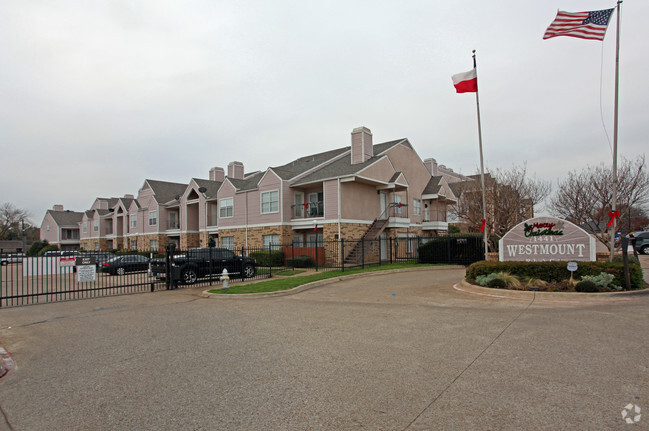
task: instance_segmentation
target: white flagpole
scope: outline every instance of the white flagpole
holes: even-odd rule
[[[479,144],[480,158],[481,178],[482,196],[483,218],[485,221],[483,232],[484,250],[485,248],[484,255],[485,261],[488,261],[488,240],[487,231],[488,229],[486,221],[487,220],[486,213],[486,201],[485,188],[484,171],[483,152],[482,143],[481,126],[479,102],[479,87],[476,83],[476,100],[477,112],[478,126]],[[475,50],[472,50],[474,67],[476,71],[476,81],[477,83],[477,70]]]
[[[620,6],[623,0],[618,0],[617,5],[617,18],[616,41],[615,72],[615,86],[614,109],[614,127],[613,166],[612,204],[612,212],[615,213],[617,205],[617,187],[618,179],[617,174],[618,120],[618,104],[619,82],[619,57],[620,35]],[[613,221],[609,230],[610,242],[610,261],[613,261],[614,255],[615,237],[617,222],[616,217],[613,215]]]

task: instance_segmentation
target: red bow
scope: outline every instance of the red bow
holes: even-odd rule
[[[304,204],[305,210],[307,208],[308,204],[306,201]]]
[[[398,203],[398,208],[401,208],[401,202]]]
[[[608,214],[610,218],[609,223],[608,221],[607,227],[611,227],[613,225],[615,218],[620,216],[620,212],[616,210],[616,211],[612,212],[614,211],[609,212]]]
[[[482,223],[480,229],[481,232],[483,232],[485,228],[486,222],[486,220],[484,219],[482,219]]]

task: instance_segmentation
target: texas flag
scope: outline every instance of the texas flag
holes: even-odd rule
[[[468,72],[456,74],[452,76],[452,81],[457,93],[473,92],[477,92],[477,78],[476,69],[474,68]]]

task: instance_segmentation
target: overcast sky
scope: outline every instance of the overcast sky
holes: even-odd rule
[[[330,0],[123,1],[3,0],[0,28],[0,200],[30,210],[37,225],[54,203],[79,211],[89,208],[95,198],[136,194],[146,178],[187,183],[192,177],[207,178],[209,169],[238,159],[249,172],[283,164],[298,157],[350,145],[350,133],[357,125],[371,128],[376,143],[407,137],[422,159],[431,157],[461,173],[474,174],[479,166],[475,95],[455,93],[450,75],[472,69],[471,50],[477,50],[485,164],[488,170],[526,163],[532,175],[555,182],[570,170],[612,161],[612,146],[616,14],[612,18],[604,43],[565,37],[542,40],[543,33],[559,9],[571,12],[614,8],[615,1],[589,0],[504,1]],[[647,146],[649,56],[647,52],[649,2],[628,0],[621,11],[619,156],[633,158],[646,154]],[[611,140],[610,146],[602,122],[602,116]]]

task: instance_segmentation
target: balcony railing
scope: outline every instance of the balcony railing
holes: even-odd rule
[[[315,202],[308,202],[301,204],[297,204],[290,206],[293,210],[293,218],[309,218],[324,217],[324,201],[317,201]]]
[[[424,217],[423,221],[426,222],[447,222],[447,211],[433,210],[425,210],[424,213]]]
[[[388,204],[388,206],[382,213],[378,220],[385,220],[393,217],[402,218],[409,218],[408,211],[408,204],[396,202],[392,202]]]

